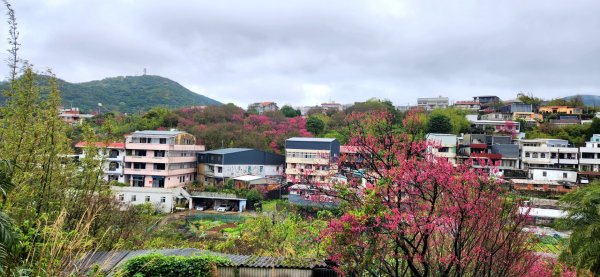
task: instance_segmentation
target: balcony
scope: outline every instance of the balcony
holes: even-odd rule
[[[124,174],[133,175],[144,175],[161,176],[165,176],[169,175],[167,170],[144,169],[125,168],[124,170]]]
[[[129,162],[152,163],[162,163],[166,164],[173,163],[185,163],[196,162],[196,157],[194,156],[189,156],[183,157],[179,156],[173,157],[165,157],[143,156],[126,156],[124,160],[125,162]]]
[[[112,170],[108,169],[105,169],[104,172],[106,174],[115,174],[122,175],[123,173],[123,168],[117,168]]]
[[[307,169],[295,168],[287,168],[285,172],[286,174],[291,175],[300,175],[321,176],[328,176],[332,175],[336,173],[336,169],[322,170]]]
[[[579,161],[580,164],[600,164],[600,158],[581,158]]]
[[[322,165],[326,165],[332,163],[329,159],[325,158],[310,158],[290,157],[286,157],[286,163],[291,164],[289,163],[305,164]]]
[[[120,155],[116,156],[108,156],[107,155],[106,160],[111,161],[117,161],[121,162],[123,161],[125,156],[123,155]]]
[[[198,152],[206,150],[204,145],[179,145],[163,144],[141,143],[126,143],[126,149],[137,150],[164,150],[169,151],[167,150],[188,151],[196,151]]]
[[[125,158],[125,162],[130,162],[149,163],[169,163],[168,158],[164,157],[143,156],[142,156],[126,156]]]

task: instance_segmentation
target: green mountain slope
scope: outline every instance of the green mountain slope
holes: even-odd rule
[[[174,108],[179,107],[201,105],[221,105],[221,103],[215,100],[191,91],[176,82],[164,77],[149,75],[140,76],[112,77],[99,80],[81,83],[70,83],[59,79],[58,82],[62,97],[64,107],[78,107],[84,112],[92,112],[99,108],[98,103],[102,103],[101,109],[103,112],[110,111],[116,111],[126,113],[132,113],[149,110],[150,108],[158,106]],[[41,84],[47,83],[48,76],[38,76]],[[7,86],[6,82],[1,84],[3,89]]]
[[[600,106],[600,95],[571,95],[573,96],[568,96],[563,98],[563,99],[568,100],[572,99],[572,98],[580,96],[582,99],[583,103],[587,106],[597,107]]]

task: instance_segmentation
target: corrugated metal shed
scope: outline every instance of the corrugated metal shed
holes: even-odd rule
[[[91,253],[83,258],[79,263],[79,267],[85,270],[91,268],[95,265],[99,266],[100,270],[113,273],[128,260],[140,255],[155,253],[159,253],[170,256],[191,256],[196,255],[209,254],[226,258],[231,262],[232,266],[218,267],[219,276],[235,276],[236,270],[239,270],[239,277],[246,276],[250,277],[261,276],[273,276],[307,277],[312,276],[312,270],[318,268],[327,271],[333,272],[323,260],[299,258],[295,259],[280,257],[253,256],[245,255],[227,254],[192,248],[185,248],[183,249],[140,250],[130,251],[116,251]]]

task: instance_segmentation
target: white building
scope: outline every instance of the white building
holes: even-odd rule
[[[327,103],[322,103],[321,106],[325,112],[326,111],[331,109],[333,110],[342,111],[343,109],[343,108],[342,104],[333,102],[325,102]]]
[[[521,150],[521,157],[524,169],[535,168],[577,169],[579,164],[578,159],[579,148],[569,146],[568,140],[556,139],[532,139],[530,140],[520,140]]]
[[[117,142],[109,143],[108,144],[99,142],[99,143],[94,144],[98,151],[98,157],[103,159],[103,172],[104,170],[103,179],[106,181],[116,181],[122,183],[127,183],[128,181],[124,174],[124,158],[126,153],[125,150],[125,144]],[[74,146],[82,150],[82,154],[80,155],[80,159],[85,157],[85,147],[89,145],[88,143],[84,142],[79,142]]]
[[[520,140],[521,150],[521,156],[523,168],[529,172],[529,178],[533,180],[558,181],[563,181],[577,183],[577,176],[579,148],[569,146],[568,140],[554,139],[533,139],[531,140]]]
[[[282,178],[284,168],[285,160],[284,156],[271,153],[259,150],[246,148],[226,148],[200,152],[198,155],[198,180],[203,183],[219,184],[233,178],[245,175],[251,175],[276,179]]]
[[[582,175],[596,176],[600,176],[600,134],[594,134],[590,140],[586,143],[585,147],[580,147],[580,152],[579,169]]]
[[[564,181],[573,183],[577,182],[577,171],[572,170],[568,170],[548,168],[529,168],[529,179],[535,180],[546,181]]]
[[[426,109],[427,110],[433,110],[437,108],[447,108],[449,105],[449,98],[440,96],[436,98],[418,98],[417,101],[418,106]]]
[[[454,103],[454,107],[458,109],[462,109],[466,110],[477,111],[481,109],[481,106],[479,102],[477,101],[457,101]]]
[[[512,120],[512,114],[502,113],[487,113],[489,114],[484,114],[481,116],[481,120],[498,121],[507,121]]]
[[[331,181],[331,177],[337,172],[337,159],[340,154],[340,144],[335,138],[316,138],[294,137],[286,140],[285,144],[285,148],[286,155],[285,159],[286,165],[285,173],[286,173],[287,182],[296,184],[317,183],[327,183]]]
[[[457,140],[457,136],[453,134],[439,134],[431,133],[427,135],[427,141],[433,143],[434,145],[431,150],[434,156],[447,158],[450,163],[454,165],[456,164],[456,156]]]
[[[182,188],[154,188],[132,187],[128,187],[112,186],[111,189],[114,193],[118,201],[125,207],[142,204],[150,203],[159,211],[166,213],[172,212],[176,209],[176,205],[179,204],[184,209],[186,209],[190,200],[190,194]]]
[[[506,120],[507,121],[489,120],[483,120],[477,119],[477,115],[466,115],[466,119],[470,122],[473,127],[480,129],[484,131],[489,128],[492,128],[496,132],[514,133],[515,134],[520,133],[520,125],[518,122]]]

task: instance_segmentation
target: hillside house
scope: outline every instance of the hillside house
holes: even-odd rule
[[[577,115],[581,115],[583,112],[581,108],[564,106],[544,106],[539,108],[539,112],[543,114],[560,114]]]
[[[128,181],[124,174],[125,143],[121,142],[116,142],[108,143],[98,142],[94,144],[98,152],[97,157],[104,160],[102,165],[103,175],[103,180],[108,181],[114,181],[122,183],[127,183]],[[86,148],[90,144],[86,142],[79,142],[74,146],[81,151],[78,159],[83,159],[86,155]]]
[[[172,131],[149,131],[137,131],[127,136],[125,144],[126,152],[124,174],[130,185],[136,187],[147,187],[170,188],[183,186],[192,182],[196,179],[196,153],[206,150],[204,145],[196,145],[196,138],[192,135],[182,131],[170,130]]]
[[[263,114],[264,112],[275,111],[280,110],[275,102],[256,102],[258,103],[253,103],[248,106],[248,110],[255,110],[259,113],[257,114]]]
[[[333,175],[337,173],[337,159],[340,154],[340,143],[335,138],[316,138],[294,137],[286,140],[285,144],[286,160],[286,182],[295,184],[323,182],[330,182],[329,178]]]
[[[284,171],[285,157],[281,155],[271,153],[255,149],[245,148],[226,148],[200,152],[197,154],[198,166],[198,179],[201,183],[217,185],[221,185],[228,180],[237,177],[247,175],[251,175],[270,178],[277,180],[281,179]]]

